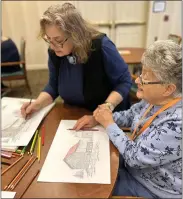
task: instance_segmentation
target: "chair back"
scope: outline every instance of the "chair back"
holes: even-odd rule
[[[174,34],[169,34],[168,38],[169,40],[173,40],[175,42],[180,45],[182,40],[183,39],[179,36]]]
[[[25,61],[25,56],[26,46],[26,42],[24,38],[21,38],[20,49],[20,55],[21,61]]]

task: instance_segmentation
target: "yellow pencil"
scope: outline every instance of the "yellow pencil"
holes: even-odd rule
[[[41,154],[41,136],[39,136],[38,144],[38,148],[37,152],[38,162],[40,162]]]
[[[38,130],[37,130],[34,136],[31,147],[30,152],[32,156],[32,154],[35,146],[37,135],[38,137]]]

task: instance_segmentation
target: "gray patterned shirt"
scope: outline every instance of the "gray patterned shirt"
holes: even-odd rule
[[[117,148],[125,160],[127,169],[134,177],[138,181],[144,186],[157,196],[161,198],[181,198],[182,192],[181,184],[182,182],[182,149],[181,145],[182,135],[182,102],[180,101],[176,104],[158,115],[147,129],[132,142],[129,138],[119,127],[131,127],[131,132],[132,132],[147,108],[149,104],[143,100],[142,101],[134,105],[127,111],[115,112],[113,116],[115,123],[110,125],[106,129],[110,139]],[[140,129],[143,125],[161,106],[154,106],[142,122],[138,129]]]

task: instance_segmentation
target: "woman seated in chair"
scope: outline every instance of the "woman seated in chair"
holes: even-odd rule
[[[142,74],[135,80],[138,87],[137,93],[137,97],[143,100],[135,104],[127,111],[115,112],[113,115],[110,110],[103,106],[94,112],[93,116],[84,116],[85,122],[82,119],[78,120],[74,128],[77,129],[81,128],[85,125],[92,127],[99,123],[106,129],[110,139],[120,152],[120,162],[119,171],[113,195],[130,196],[138,196],[148,198],[181,198],[182,194],[182,157],[181,153],[182,127],[182,104],[181,100],[182,90],[182,62],[181,47],[173,41],[158,41],[151,45],[142,56]],[[119,127],[130,127],[131,131],[129,136]]]
[[[18,50],[15,44],[12,40],[12,39],[2,36],[1,39],[1,63],[12,62],[16,62],[20,61],[20,57],[18,51]],[[12,65],[14,66],[1,67],[1,71],[2,75],[4,73],[11,73],[16,72],[21,70],[20,65]],[[6,87],[2,82],[1,84],[1,88],[6,88]]]

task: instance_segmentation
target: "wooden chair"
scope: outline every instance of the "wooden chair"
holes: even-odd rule
[[[20,56],[21,60],[18,62],[7,62],[1,63],[1,67],[6,67],[19,65],[21,66],[21,70],[16,72],[8,73],[1,73],[1,81],[6,81],[21,80],[25,80],[25,83],[28,90],[31,96],[31,94],[32,94],[30,86],[28,81],[26,67],[25,53],[26,49],[26,42],[23,37],[21,40]]]
[[[179,36],[174,34],[169,34],[168,39],[171,40],[175,41],[176,43],[180,45],[182,40],[183,39]]]

